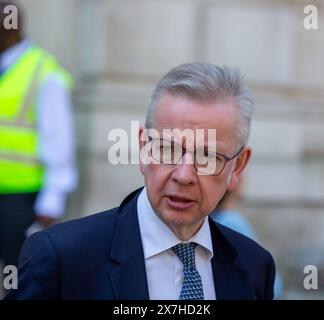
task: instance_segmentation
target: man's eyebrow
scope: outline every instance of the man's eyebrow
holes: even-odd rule
[[[217,143],[213,143],[209,144],[207,142],[203,144],[203,147],[206,148],[213,147],[217,147]]]
[[[166,136],[162,133],[164,132],[159,132],[159,137],[151,137],[157,139],[161,141],[165,140],[166,141],[175,142],[179,144],[179,139],[177,135],[168,135]],[[215,143],[207,144],[209,143],[204,141],[203,147],[206,148],[212,147],[216,146],[217,148],[217,142]],[[183,145],[186,140],[187,140],[185,136],[181,136],[182,140],[180,144]],[[194,142],[194,145],[196,145],[196,139]],[[200,144],[197,145],[200,146]]]

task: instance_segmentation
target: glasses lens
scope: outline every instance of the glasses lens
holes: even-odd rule
[[[203,175],[215,175],[219,174],[222,170],[225,164],[226,160],[223,158],[215,154],[208,154],[200,157],[198,152],[196,155],[196,159],[195,165],[197,169],[198,173],[202,174]]]
[[[174,142],[170,140],[156,139],[152,139],[151,144],[151,154],[153,159],[156,163],[173,165],[181,163],[183,155],[183,149],[181,145]],[[195,166],[198,174],[205,175],[219,175],[222,171],[226,163],[226,159],[222,157],[215,153],[211,153],[207,151],[203,150],[196,150],[195,155]]]
[[[177,164],[181,161],[182,155],[182,147],[179,145],[169,140],[168,140],[157,139],[152,141],[152,155],[153,159],[159,163],[166,164]]]

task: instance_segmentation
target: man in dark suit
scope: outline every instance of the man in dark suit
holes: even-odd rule
[[[6,299],[178,299],[182,300],[221,299],[272,299],[275,268],[272,256],[254,241],[230,229],[213,222],[208,216],[226,192],[235,188],[251,156],[251,148],[247,145],[253,103],[250,94],[238,71],[209,64],[193,63],[179,66],[168,72],[158,83],[153,93],[144,128],[139,130],[140,158],[140,168],[145,180],[145,187],[135,191],[124,200],[119,207],[88,217],[54,226],[47,230],[32,235],[25,243],[20,256],[18,289],[10,292]]]

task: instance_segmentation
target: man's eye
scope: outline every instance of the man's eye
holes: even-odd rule
[[[215,159],[216,157],[217,156],[213,153],[208,152],[208,150],[204,151],[204,157],[211,159]]]
[[[160,149],[163,150],[171,150],[173,147],[174,146],[170,143],[164,143],[160,145]]]

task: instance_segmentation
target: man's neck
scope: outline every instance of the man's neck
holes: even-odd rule
[[[203,220],[191,226],[186,226],[182,227],[176,226],[169,226],[169,227],[179,240],[184,241],[189,241],[199,230],[203,224],[204,220],[203,218]]]

